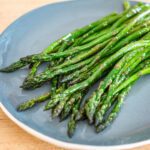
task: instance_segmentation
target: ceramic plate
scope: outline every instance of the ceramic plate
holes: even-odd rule
[[[43,103],[28,111],[18,113],[16,110],[17,105],[26,100],[39,95],[49,90],[49,86],[46,85],[41,88],[31,91],[24,91],[19,88],[23,80],[28,73],[27,69],[23,69],[9,74],[0,73],[0,93],[1,107],[8,116],[21,127],[30,133],[46,141],[65,148],[82,149],[115,149],[128,148],[148,143],[150,143],[150,119],[149,115],[150,113],[150,76],[145,76],[138,81],[126,98],[125,103],[118,117],[110,127],[100,134],[96,134],[91,126],[89,126],[84,122],[79,123],[77,130],[73,138],[68,138],[66,131],[67,122],[66,121],[59,123],[58,119],[52,120],[49,111],[43,111],[44,106]],[[122,4],[122,0],[98,0],[76,0],[72,1],[68,1],[47,5],[28,13],[17,20],[6,29],[0,36],[0,67],[6,66],[23,56],[39,52],[46,47],[53,41],[76,28],[81,27],[93,21],[114,11],[120,11],[123,9]]]

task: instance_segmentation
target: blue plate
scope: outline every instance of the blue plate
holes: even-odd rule
[[[79,123],[77,130],[74,137],[70,139],[66,133],[67,125],[66,121],[60,123],[58,119],[52,120],[49,111],[43,112],[44,105],[42,104],[28,111],[18,113],[16,110],[17,105],[26,100],[39,95],[49,90],[49,86],[47,85],[33,91],[24,91],[19,88],[28,72],[28,69],[23,69],[10,74],[0,73],[0,93],[1,107],[10,118],[20,126],[30,133],[44,140],[63,147],[78,149],[96,149],[100,148],[105,149],[116,149],[127,148],[149,143],[150,143],[150,116],[149,118],[150,110],[150,91],[149,93],[150,85],[150,76],[146,76],[140,79],[132,89],[127,97],[124,105],[118,117],[112,125],[103,132],[99,134],[95,133],[93,128],[84,122]],[[93,21],[114,11],[122,11],[122,0],[110,0],[106,2],[106,0],[73,0],[75,1],[70,1],[47,5],[28,13],[9,26],[0,36],[0,68],[4,67],[17,60],[21,57],[27,55],[40,52],[53,41],[59,38],[63,35],[79,27],[81,27]]]

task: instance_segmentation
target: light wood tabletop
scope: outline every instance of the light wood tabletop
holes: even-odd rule
[[[0,112],[0,150],[44,150],[65,150],[61,148],[59,148],[51,144],[49,144],[38,139],[29,134],[24,131],[10,120],[2,111],[1,109]],[[57,0],[0,0],[0,32],[1,32],[11,23],[17,18],[23,14],[33,9],[33,8],[37,8],[39,6],[47,4],[51,2],[55,2]],[[134,150],[150,150],[150,145],[146,145],[141,147],[133,149]],[[150,0],[146,0],[144,1],[149,1],[150,3]]]

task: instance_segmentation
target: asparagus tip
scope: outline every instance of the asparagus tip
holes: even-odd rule
[[[102,124],[100,126],[99,124],[96,128],[96,133],[102,132],[105,128]]]
[[[60,121],[59,119],[60,122],[64,121],[67,117],[61,114],[60,117]]]
[[[2,68],[1,67],[0,72],[8,73],[12,71],[11,70],[7,68]]]
[[[19,112],[23,111],[27,110],[26,109],[23,104],[20,104],[17,108],[16,110]]]
[[[95,119],[95,123],[94,121],[95,126],[98,126],[100,123],[98,119]]]
[[[48,105],[46,105],[43,110],[46,111],[50,109],[46,106]]]

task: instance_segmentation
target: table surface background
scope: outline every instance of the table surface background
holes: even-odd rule
[[[21,128],[16,125],[3,113],[1,109],[0,110],[0,150],[36,150],[34,149],[39,150],[43,149],[46,150],[65,150],[61,148],[60,148],[42,141],[30,135],[21,129]],[[1,32],[11,23],[17,18],[21,16],[23,14],[31,10],[31,9],[39,7],[39,6],[47,4],[51,2],[55,2],[57,0],[0,0],[0,32]],[[150,145],[147,145],[133,149],[131,150],[150,150]],[[150,2],[150,0],[144,0],[149,2]]]

